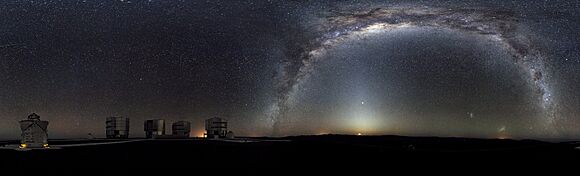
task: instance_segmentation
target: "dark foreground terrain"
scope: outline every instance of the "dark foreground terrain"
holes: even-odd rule
[[[405,165],[466,165],[472,163],[503,164],[518,163],[580,163],[580,150],[576,148],[580,143],[573,142],[553,143],[529,140],[512,140],[416,137],[323,135],[324,136],[304,136],[280,138],[252,138],[248,140],[253,142],[239,142],[197,139],[177,140],[166,139],[137,141],[125,143],[88,146],[62,147],[62,149],[19,151],[6,149],[0,150],[0,165],[5,166],[16,166],[20,167],[32,164],[42,167],[115,167],[119,166],[128,167],[224,167],[275,167],[304,166],[311,167],[332,165],[337,166],[394,166],[388,164]],[[107,142],[109,140],[95,140],[91,141],[52,141],[51,146],[79,143]]]

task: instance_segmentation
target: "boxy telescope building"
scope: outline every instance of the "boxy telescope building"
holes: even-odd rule
[[[48,132],[47,134],[48,121],[44,121],[40,120],[40,116],[34,113],[29,115],[27,119],[19,121],[20,127],[22,131],[20,148],[48,148]]]
[[[189,138],[190,137],[191,127],[191,123],[187,121],[179,121],[172,124],[172,136],[177,137],[185,138]]]
[[[146,120],[144,123],[144,129],[146,137],[147,138],[154,138],[165,135],[165,120],[161,119],[156,119],[152,120]]]
[[[222,118],[217,117],[213,117],[215,118],[212,118],[205,120],[205,124],[206,134],[207,138],[226,138],[226,136],[228,133],[228,127],[227,120]]]
[[[112,139],[116,138],[119,139],[123,139],[128,138],[129,134],[129,122],[130,124],[129,118],[121,117],[108,117],[106,121],[106,137]]]

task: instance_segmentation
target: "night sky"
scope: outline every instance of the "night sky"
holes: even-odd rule
[[[0,129],[0,139],[18,139],[20,133],[18,122],[34,112],[49,122],[49,138],[86,137],[88,132],[104,138],[105,117],[122,116],[131,118],[131,137],[144,137],[143,120],[164,118],[167,124],[180,120],[192,121],[192,136],[203,134],[203,120],[216,116],[229,119],[230,129],[240,136],[276,136],[336,133],[348,134],[481,137],[490,138],[540,138],[579,139],[580,132],[580,1],[390,1],[299,1],[249,0],[245,1],[199,0],[100,1],[50,0],[26,1],[7,0],[0,2]]]

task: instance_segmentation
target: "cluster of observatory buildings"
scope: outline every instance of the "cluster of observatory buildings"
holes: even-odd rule
[[[144,130],[146,138],[189,138],[191,129],[191,123],[187,121],[178,121],[173,123],[171,128],[173,133],[169,134],[166,134],[166,125],[164,119],[153,119],[144,121]],[[115,138],[120,139],[129,137],[130,122],[129,118],[123,117],[108,117],[106,121],[106,137],[113,139]],[[216,117],[205,120],[205,128],[206,132],[203,137],[212,138],[233,138],[234,136],[232,131],[228,131],[228,122],[224,119]]]
[[[47,129],[48,125],[48,121],[40,120],[40,116],[34,113],[26,119],[20,121],[20,125],[22,132],[20,148],[48,148],[48,134]],[[144,121],[144,130],[146,138],[155,139],[162,139],[166,138],[173,139],[177,139],[190,138],[191,127],[191,123],[187,121],[178,121],[171,124],[171,134],[166,134],[165,119],[153,119]],[[108,117],[105,122],[106,138],[111,139],[129,139],[130,119],[125,117]],[[234,138],[234,134],[232,131],[228,131],[228,123],[226,119],[215,117],[205,120],[205,130],[204,137],[212,139],[227,138]]]

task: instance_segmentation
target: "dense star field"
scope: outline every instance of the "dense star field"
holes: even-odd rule
[[[221,1],[156,1],[56,1],[42,0],[38,1],[0,1],[0,67],[0,139],[18,139],[20,131],[17,122],[34,111],[50,123],[48,129],[50,138],[85,137],[87,133],[104,136],[105,117],[122,116],[131,118],[131,137],[143,137],[143,120],[161,118],[169,123],[184,119],[192,122],[192,136],[203,134],[203,120],[215,116],[229,119],[231,130],[240,136],[278,136],[335,133],[353,134],[481,137],[496,138],[580,139],[580,81],[580,1],[353,1]]]

